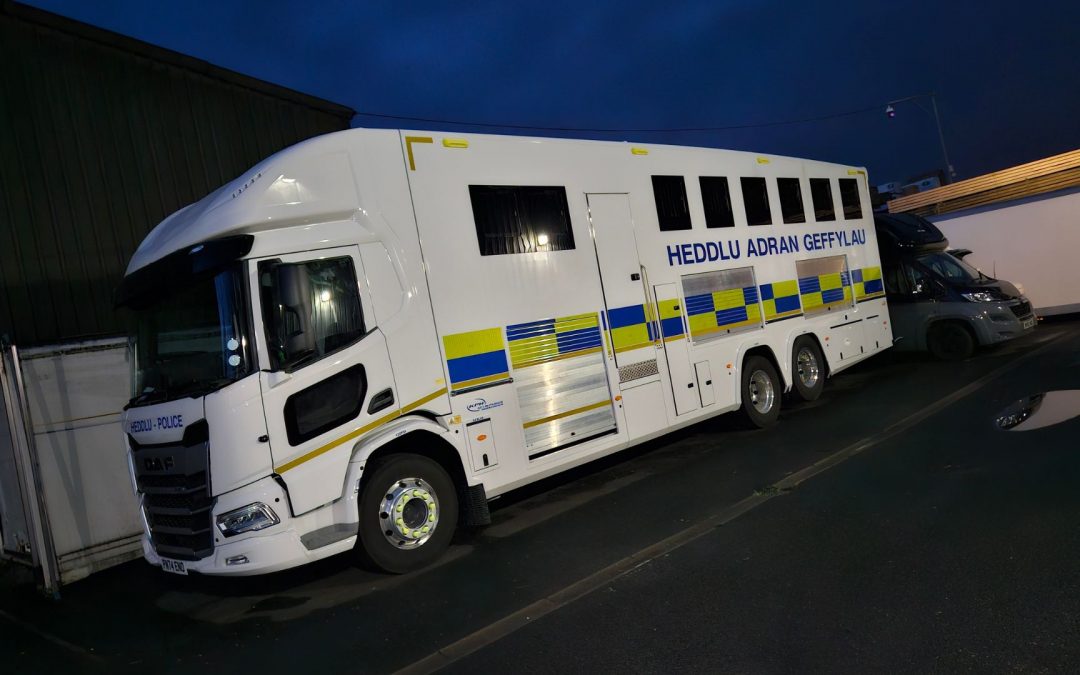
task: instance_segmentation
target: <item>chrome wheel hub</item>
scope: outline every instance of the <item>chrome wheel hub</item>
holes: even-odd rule
[[[775,391],[772,381],[764,371],[760,370],[756,370],[751,375],[749,379],[749,390],[748,392],[751,404],[758,413],[767,414],[773,407],[775,400]]]
[[[421,546],[430,538],[438,524],[440,511],[438,501],[434,491],[426,481],[418,478],[405,478],[394,483],[386,491],[380,506],[380,524],[384,537],[397,548],[415,548]]]
[[[797,373],[801,383],[808,389],[813,389],[819,381],[820,375],[820,368],[815,355],[811,349],[802,346],[797,355]]]

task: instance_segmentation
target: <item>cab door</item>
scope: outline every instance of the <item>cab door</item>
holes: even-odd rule
[[[274,471],[286,483],[294,516],[338,499],[345,490],[344,480],[352,449],[361,435],[389,416],[397,414],[399,404],[384,335],[374,323],[374,314],[368,294],[358,247],[343,247],[261,258],[251,262],[250,273],[260,364],[260,381]]]

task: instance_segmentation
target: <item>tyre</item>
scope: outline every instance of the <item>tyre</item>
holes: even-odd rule
[[[765,428],[773,425],[778,421],[780,410],[781,388],[780,381],[775,369],[769,360],[760,356],[751,356],[745,360],[741,379],[742,409],[744,415],[751,425],[760,428]]]
[[[360,524],[356,552],[364,566],[391,573],[398,574],[421,568],[435,561],[448,547],[453,536],[458,518],[458,498],[454,482],[443,467],[432,459],[416,454],[392,454],[378,461],[366,478],[358,504]]]
[[[795,341],[792,354],[792,369],[793,393],[802,400],[807,402],[816,400],[821,394],[824,388],[825,380],[825,363],[822,353],[814,340],[808,337],[802,336]]]
[[[950,361],[962,360],[971,356],[975,348],[975,341],[969,330],[961,323],[954,321],[944,321],[930,325],[927,334],[927,346],[932,355],[941,360]]]

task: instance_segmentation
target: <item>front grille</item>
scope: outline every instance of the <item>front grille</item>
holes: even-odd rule
[[[214,546],[212,509],[214,501],[211,496],[207,470],[208,460],[208,443],[203,441],[188,445],[182,443],[150,446],[133,446],[132,452],[138,488],[143,497],[143,507],[153,546],[160,556],[185,560],[203,559],[212,553]]]
[[[1015,305],[1012,305],[1010,308],[1014,315],[1018,317],[1024,317],[1031,314],[1031,307],[1030,303],[1025,301]]]
[[[170,493],[186,492],[206,486],[206,472],[200,472],[190,475],[143,475],[138,478],[141,491],[148,492],[166,491]]]
[[[212,506],[212,500],[207,499],[204,495],[196,494],[159,494],[153,496],[154,506],[163,509],[180,510],[188,512],[203,510]]]

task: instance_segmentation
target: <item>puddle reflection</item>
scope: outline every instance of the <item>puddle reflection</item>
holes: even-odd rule
[[[1037,394],[1020,399],[1001,411],[995,419],[995,425],[1002,430],[1017,431],[1028,431],[1042,428],[1064,422],[1080,415],[1080,390],[1059,390]]]

